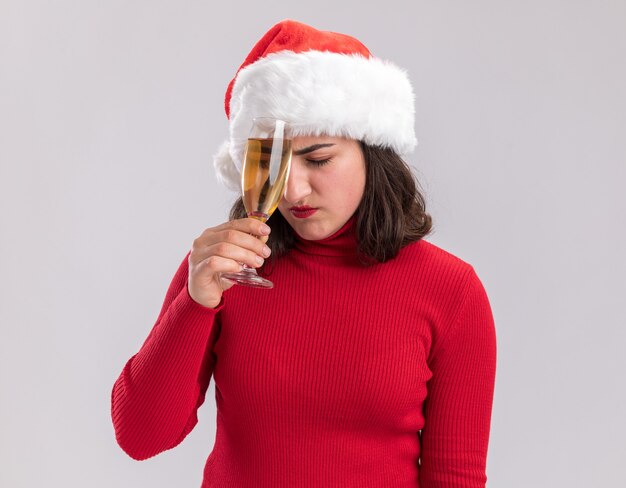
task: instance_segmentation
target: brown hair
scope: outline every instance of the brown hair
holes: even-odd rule
[[[366,174],[366,181],[363,197],[355,213],[358,250],[365,265],[384,262],[396,256],[402,247],[421,239],[430,233],[432,228],[432,218],[425,210],[425,200],[420,190],[419,185],[407,163],[392,149],[360,143],[364,155]],[[279,211],[275,211],[267,223],[272,229],[267,245],[271,248],[272,252],[270,261],[286,254],[294,245],[295,238],[292,228]],[[230,220],[243,218],[247,215],[240,197],[232,207],[230,213]]]

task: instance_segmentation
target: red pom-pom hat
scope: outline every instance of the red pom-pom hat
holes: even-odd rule
[[[279,118],[292,123],[292,136],[304,135],[315,136],[322,135],[337,136],[360,140],[368,144],[392,148],[403,157],[415,148],[417,141],[414,131],[414,93],[405,71],[390,62],[373,57],[367,48],[355,38],[339,33],[318,30],[305,24],[285,19],[271,28],[255,45],[228,86],[225,97],[225,108],[229,123],[230,138],[220,148],[214,159],[217,174],[226,185],[234,189],[239,189],[240,174],[245,147],[253,118],[262,116]]]

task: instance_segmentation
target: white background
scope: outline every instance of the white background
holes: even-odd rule
[[[0,0],[0,486],[5,487],[200,487],[203,465],[213,445],[215,416],[214,388],[212,382],[196,428],[180,446],[143,463],[130,460],[115,443],[109,408],[111,388],[127,359],[139,348],[155,320],[173,273],[196,237],[205,228],[224,221],[235,195],[217,185],[210,159],[228,133],[222,102],[227,84],[255,42],[277,21],[290,18],[357,37],[377,55],[406,68],[417,93],[416,131],[420,144],[410,161],[424,189],[436,231],[427,239],[474,265],[489,294],[498,330],[498,367],[488,466],[489,486],[506,488],[603,487],[626,486],[625,355],[626,230],[624,226],[626,169],[626,4],[622,1],[386,1],[372,6],[361,1],[269,2],[38,0]]]

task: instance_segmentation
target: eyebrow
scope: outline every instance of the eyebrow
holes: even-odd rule
[[[323,144],[315,144],[298,150],[294,150],[293,153],[295,155],[301,155],[309,153],[321,148],[330,147],[336,145],[333,143],[327,143]]]

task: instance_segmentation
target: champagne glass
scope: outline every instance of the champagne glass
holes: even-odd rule
[[[246,146],[241,178],[243,201],[248,216],[264,222],[268,220],[277,207],[279,202],[283,196],[291,164],[292,150],[292,141],[288,138],[287,133],[289,128],[287,122],[279,119],[264,117],[253,118],[253,125]],[[235,273],[223,273],[222,277],[239,284],[263,288],[272,288],[273,284],[270,280],[260,277],[255,269],[243,264],[243,269]]]

